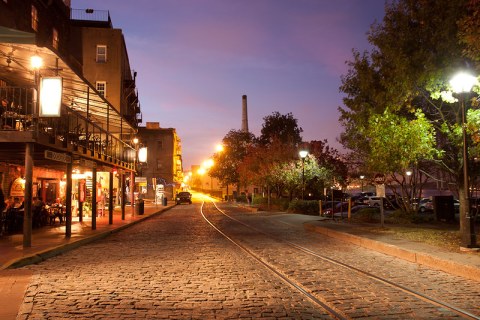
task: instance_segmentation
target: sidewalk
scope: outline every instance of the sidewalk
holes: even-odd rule
[[[320,217],[318,220],[305,223],[303,227],[307,230],[320,233],[343,241],[348,242],[373,250],[409,261],[440,270],[469,279],[480,282],[480,251],[472,252],[452,252],[442,248],[427,244],[399,238],[392,235],[375,233],[359,228],[358,224],[339,221],[334,221]]]
[[[70,238],[65,238],[65,223],[48,226],[33,230],[32,235],[32,246],[29,248],[23,248],[23,234],[17,234],[0,237],[0,270],[19,267],[25,265],[39,262],[48,258],[90,242],[106,237],[112,233],[117,232],[150,217],[151,216],[169,209],[175,205],[173,201],[166,206],[159,204],[149,203],[145,202],[144,215],[136,215],[131,206],[126,206],[125,211],[125,220],[121,220],[121,211],[120,207],[115,208],[113,215],[113,224],[109,225],[108,211],[105,216],[97,217],[96,222],[96,230],[91,230],[91,218],[84,218],[81,224],[77,219],[72,221],[72,234]]]

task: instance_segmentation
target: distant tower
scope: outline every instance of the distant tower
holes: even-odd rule
[[[247,97],[248,96],[244,95],[242,97],[242,125],[241,130],[244,132],[249,132],[248,127],[248,122],[247,103]]]

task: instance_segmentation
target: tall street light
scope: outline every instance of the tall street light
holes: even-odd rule
[[[464,212],[460,216],[462,242],[461,247],[466,248],[477,248],[475,231],[474,218],[470,209],[469,189],[468,170],[468,149],[466,133],[466,120],[465,99],[465,95],[470,92],[473,86],[477,83],[477,78],[467,73],[462,72],[453,77],[450,82],[454,92],[460,95],[462,114],[462,127],[463,149],[463,172],[464,204],[463,208]]]
[[[362,194],[364,190],[364,180],[365,176],[364,175],[360,175],[361,183],[361,190]]]
[[[305,159],[308,154],[308,151],[304,150],[299,151],[299,153],[302,160],[302,200],[304,200],[305,180],[305,174],[304,165]]]

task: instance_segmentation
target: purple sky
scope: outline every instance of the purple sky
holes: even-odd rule
[[[342,150],[336,140],[342,129],[338,122],[339,114],[337,109],[342,103],[342,96],[339,92],[340,78],[347,71],[345,60],[351,60],[353,48],[363,51],[368,48],[366,34],[371,24],[382,19],[384,12],[384,0],[137,0],[133,1],[105,0],[72,0],[72,9],[92,8],[99,10],[109,10],[113,26],[123,30],[132,69],[138,72],[137,83],[143,115],[143,126],[148,121],[160,122],[161,127],[175,127],[182,141],[184,169],[190,169],[191,164],[199,164],[215,152],[215,146],[232,129],[239,130],[241,126],[242,95],[248,95],[249,130],[259,136],[264,117],[278,111],[283,114],[291,112],[304,131],[302,135],[305,141],[327,139],[330,145]]]

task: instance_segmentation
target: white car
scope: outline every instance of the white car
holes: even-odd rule
[[[364,203],[370,206],[373,206],[380,207],[382,202],[382,198],[378,196],[368,196],[364,201]]]

